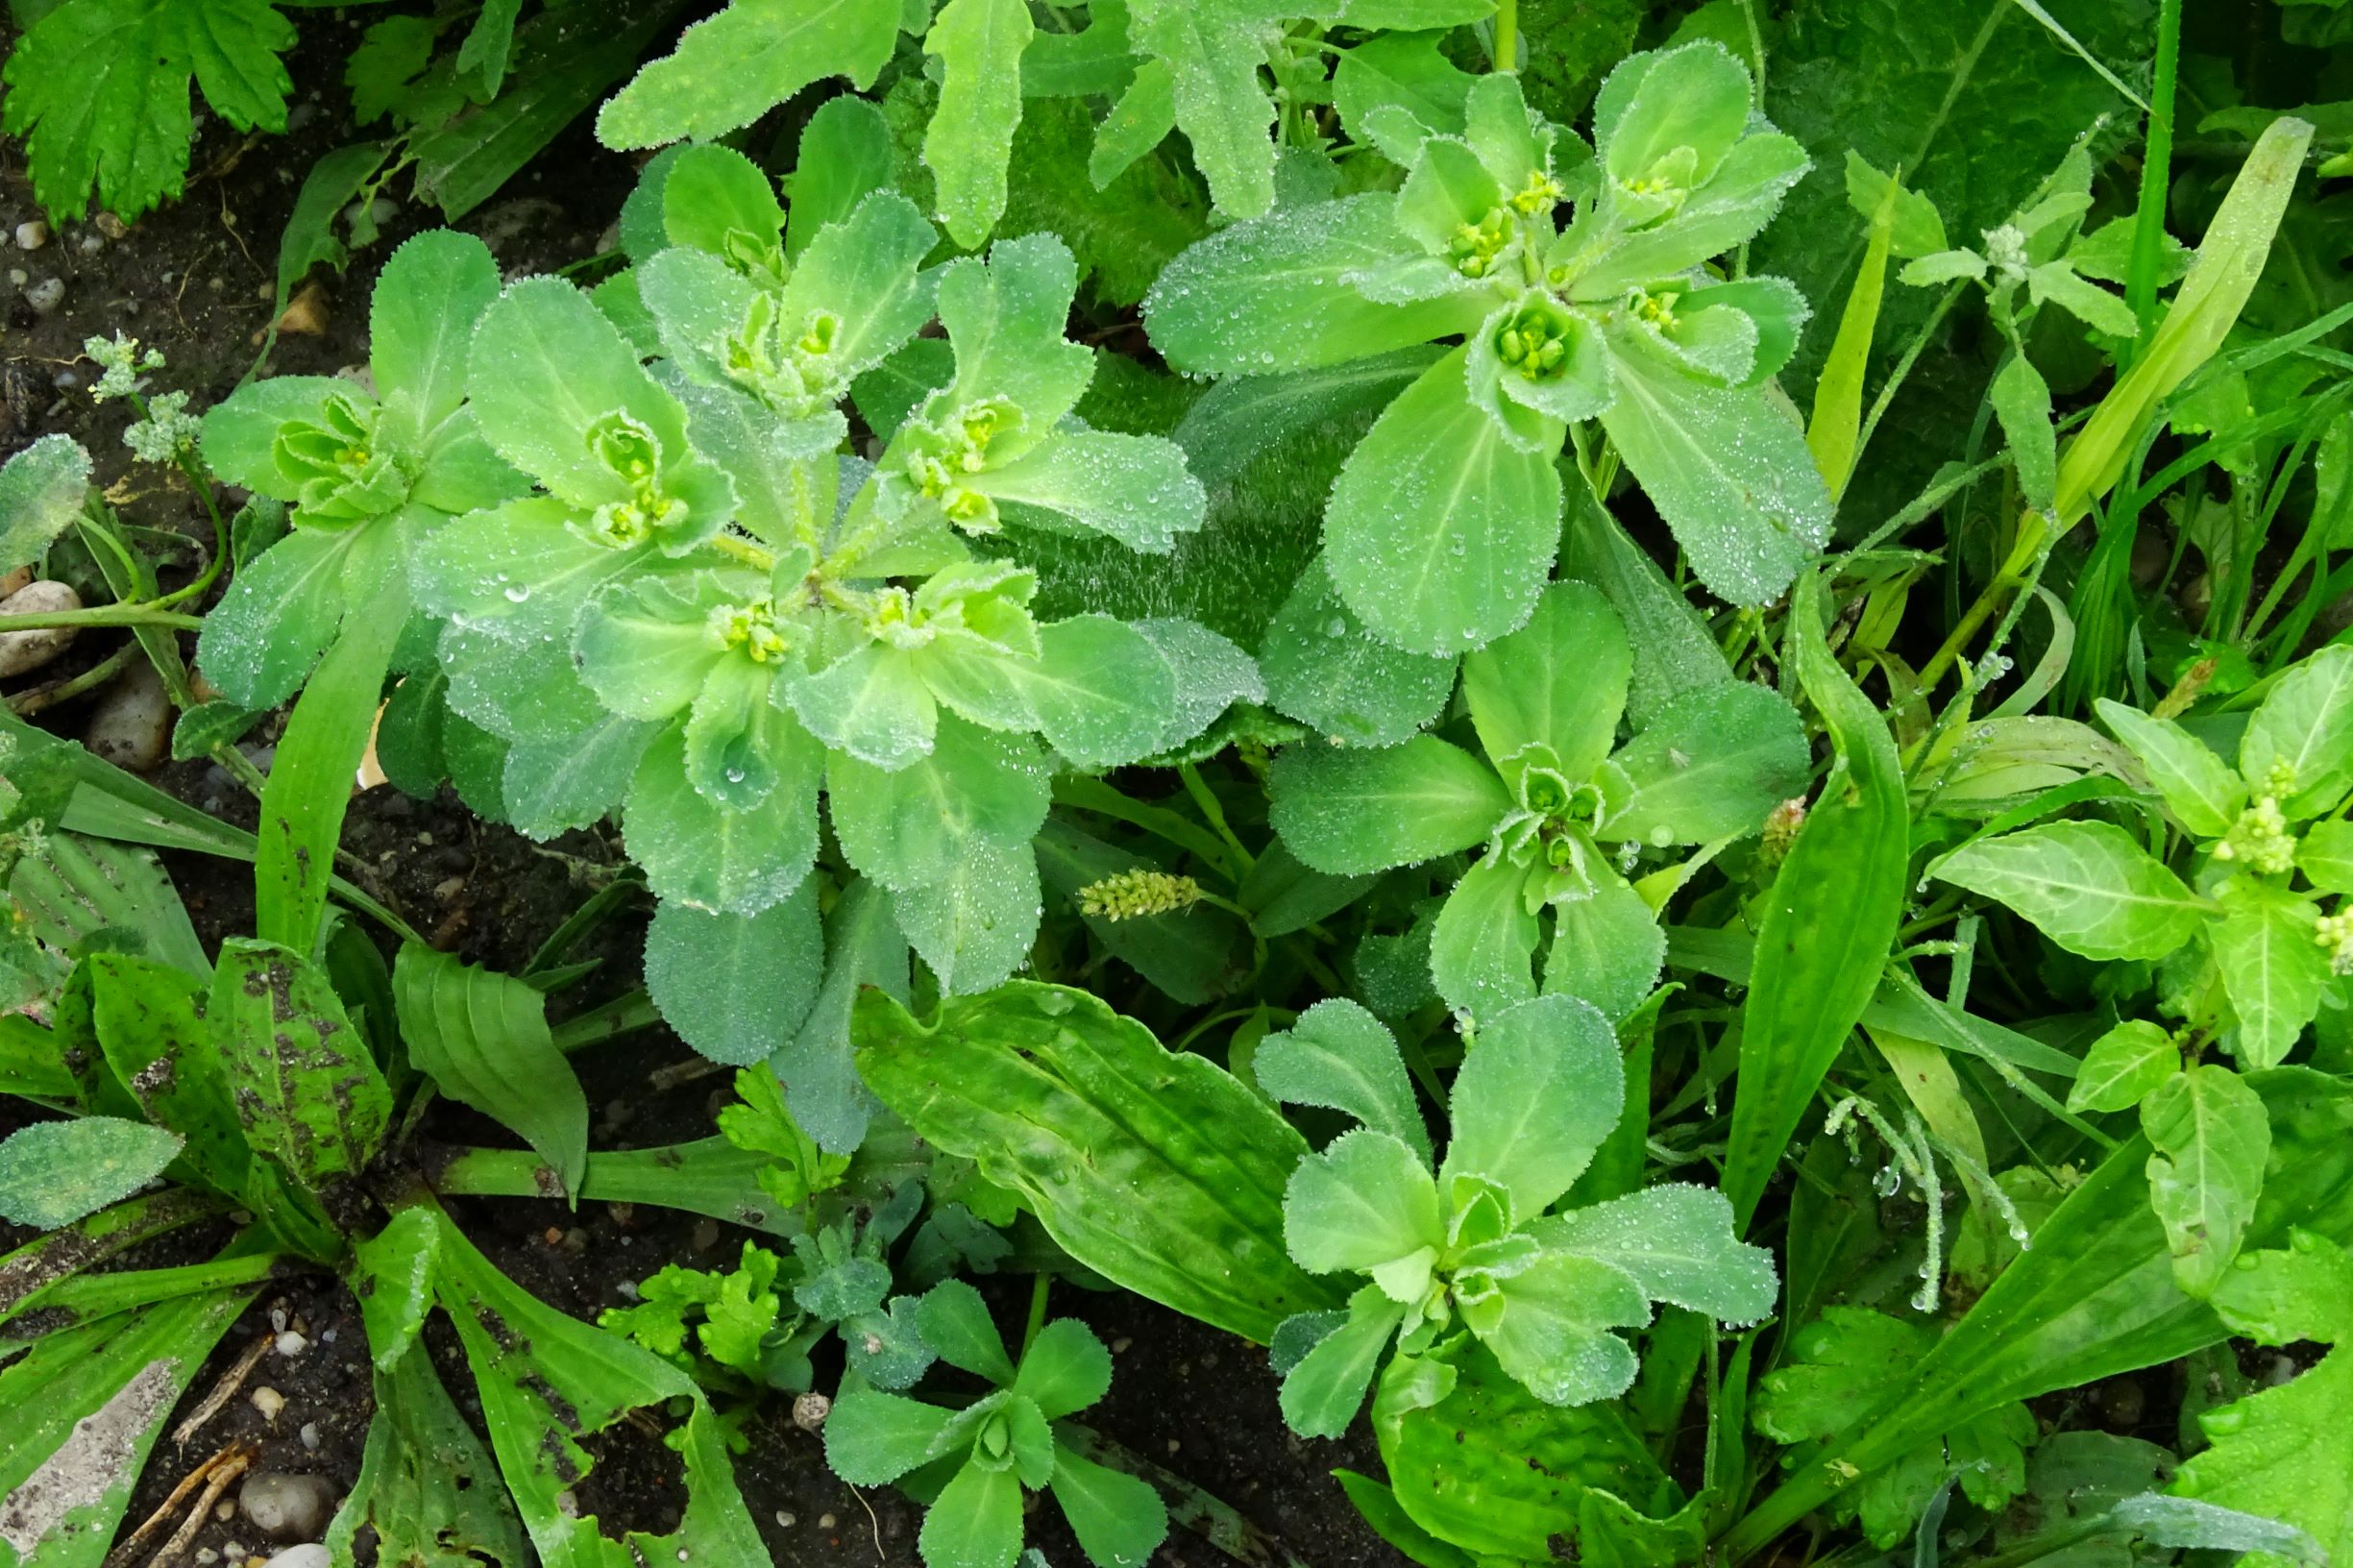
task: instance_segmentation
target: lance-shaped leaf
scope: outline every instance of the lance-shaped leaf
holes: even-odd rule
[[[1252,1066],[1260,1087],[1281,1102],[1331,1108],[1352,1115],[1369,1129],[1386,1133],[1412,1150],[1425,1165],[1433,1163],[1430,1141],[1398,1044],[1385,1024],[1359,1004],[1344,998],[1329,998],[1303,1012],[1289,1030],[1269,1035],[1261,1042]]]
[[[2169,808],[2187,829],[2202,837],[2218,838],[2227,833],[2246,802],[2247,785],[2224,760],[2173,721],[2153,717],[2104,698],[2096,700],[2096,711],[2118,738],[2139,759]]]
[[[394,998],[402,1030],[417,1066],[429,1075],[444,1093],[502,1123],[522,1137],[562,1179],[566,1193],[576,1195],[587,1160],[588,1110],[585,1095],[568,1062],[554,1044],[545,1016],[545,997],[525,982],[411,943],[404,944],[393,968]]]
[[[2193,938],[2204,922],[2204,907],[2171,871],[2143,849],[2121,828],[2102,821],[2061,821],[1979,841],[1945,857],[1931,870],[1936,877],[2006,904],[2069,951],[2101,960],[2162,959]]]
[[[0,1219],[40,1230],[56,1230],[125,1198],[157,1179],[179,1154],[184,1141],[175,1133],[123,1117],[90,1116],[26,1126],[0,1142]]]
[[[1292,1312],[1336,1308],[1336,1294],[1291,1263],[1283,1244],[1284,1188],[1308,1146],[1266,1102],[1201,1057],[1167,1053],[1145,1028],[1081,992],[1017,981],[987,996],[949,999],[934,1025],[921,1025],[879,992],[861,997],[856,1021],[859,1070],[877,1094],[931,1144],[978,1163],[983,1175],[1024,1195],[1058,1243],[1113,1282],[1262,1343]]]
[[[1696,844],[1760,832],[1773,806],[1803,790],[1810,760],[1802,723],[1792,704],[1769,688],[1736,681],[1689,690],[1661,706],[1645,728],[1613,754],[1600,775],[1605,806],[1594,835],[1605,841],[1631,840],[1657,845]]]
[[[2248,878],[2224,888],[2218,898],[2222,917],[2209,928],[2210,944],[2237,1024],[2233,1051],[2243,1067],[2251,1069],[2276,1066],[2285,1059],[2317,1011],[2331,972],[2327,953],[2316,940],[2316,909],[2310,899]]]
[[[977,248],[1005,210],[1007,165],[1021,111],[1021,61],[1035,30],[1026,0],[948,0],[935,18],[924,44],[926,52],[939,57],[943,72],[940,97],[924,135],[923,156],[935,178],[941,218],[959,245]]]
[[[309,1187],[358,1172],[373,1159],[390,1127],[391,1094],[364,1039],[352,1026],[328,976],[306,958],[274,943],[233,938],[223,944],[207,1015],[219,1035],[223,1066],[241,1119],[254,1147],[272,1155],[300,1182]]]
[[[2067,1105],[2071,1111],[2116,1112],[2137,1106],[2153,1090],[2182,1070],[2181,1054],[2170,1034],[2164,1027],[2145,1019],[2124,1020],[2098,1037],[2086,1052],[2082,1066],[2070,1090]]]
[[[648,930],[644,964],[648,992],[670,1026],[694,1048],[714,1062],[742,1066],[763,1062],[792,1039],[813,1004],[821,979],[822,954],[816,884],[806,879],[792,896],[756,914],[713,913],[675,903],[663,903]]]
[[[1548,747],[1562,777],[1573,782],[1589,778],[1610,751],[1624,706],[1633,655],[1621,619],[1599,590],[1582,582],[1558,582],[1545,589],[1528,625],[1463,659],[1463,694],[1483,747],[1508,783],[1515,783],[1531,746]]]
[[[1572,997],[1549,995],[1512,1008],[1483,1026],[1451,1089],[1453,1135],[1439,1171],[1440,1188],[1451,1192],[1458,1177],[1480,1176],[1509,1193],[1513,1214],[1522,1224],[1538,1215],[1574,1184],[1617,1122],[1626,1090],[1612,1028],[1594,1008]]]
[[[1703,1312],[1723,1322],[1740,1326],[1759,1321],[1772,1311],[1778,1284],[1769,1251],[1735,1239],[1730,1204],[1714,1189],[1678,1183],[1662,1185],[1536,1223],[1532,1231],[1548,1246],[1611,1265],[1634,1280],[1648,1298]]]
[[[812,83],[838,74],[863,90],[889,59],[899,32],[900,10],[861,0],[737,0],[724,11],[686,30],[674,54],[650,63],[599,111],[597,135],[609,148],[636,149],[685,139],[712,139],[748,124]]]
[[[369,1425],[359,1474],[323,1538],[329,1552],[347,1558],[362,1527],[374,1531],[380,1560],[429,1568],[458,1568],[477,1563],[517,1564],[527,1554],[522,1529],[491,1457],[452,1401],[428,1354],[403,1354],[374,1375],[376,1412]]]
[[[2287,782],[2278,801],[2292,821],[2308,819],[2331,811],[2353,785],[2353,648],[2332,645],[2293,667],[2281,678],[2248,724],[2240,750],[2240,773],[2258,793],[2272,794],[2274,778]]]
[[[1381,415],[1344,465],[1325,512],[1325,564],[1342,599],[1377,636],[1424,654],[1447,654],[1479,647],[1523,625],[1533,607],[1557,547],[1562,492],[1554,461],[1562,429],[1546,415],[1530,415],[1545,435],[1526,451],[1507,438],[1503,425],[1472,401],[1461,350],[1429,369]]]
[[[1530,965],[1539,939],[1538,922],[1528,893],[1532,869],[1492,849],[1470,867],[1457,884],[1439,913],[1432,932],[1430,965],[1433,981],[1448,1005],[1482,1023],[1537,994]]]

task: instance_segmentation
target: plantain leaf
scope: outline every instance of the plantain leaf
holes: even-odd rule
[[[1284,1248],[1283,1201],[1286,1184],[1309,1146],[1266,1102],[1201,1057],[1168,1053],[1145,1027],[1085,992],[1031,982],[1012,982],[985,995],[948,999],[934,1023],[922,1024],[879,992],[862,995],[852,1021],[859,1071],[883,1102],[942,1152],[974,1160],[985,1177],[1022,1195],[1053,1238],[1081,1262],[1122,1286],[1262,1344],[1290,1313],[1338,1308],[1336,1291],[1294,1266]]]
[[[585,1095],[571,1066],[553,1043],[541,993],[520,979],[470,965],[413,942],[404,943],[394,965],[393,989],[400,1024],[414,1062],[445,1094],[493,1118],[522,1137],[560,1177],[565,1193],[577,1196],[587,1162],[588,1112]]]

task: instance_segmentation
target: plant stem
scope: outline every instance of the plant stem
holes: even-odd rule
[[[1021,1356],[1026,1356],[1038,1337],[1044,1324],[1052,1277],[1050,1273],[1042,1271],[1034,1276],[1033,1289],[1021,1345]]]
[[[71,677],[22,693],[9,699],[9,707],[19,717],[29,717],[106,683],[121,671],[138,649],[139,645],[134,640],[125,644],[96,665]]]
[[[1237,883],[1254,868],[1255,858],[1238,840],[1228,823],[1219,799],[1208,786],[1193,763],[1184,763],[1177,770],[1189,794],[1211,826],[1232,851]]]
[[[2008,598],[2030,579],[2035,565],[2050,537],[2047,523],[2039,512],[2029,511],[2022,515],[2017,538],[2005,564],[1964,613],[1952,632],[1920,672],[1917,692],[1924,698],[1934,689],[1985,622],[2007,601]]]
[[[203,618],[160,609],[149,604],[125,604],[115,603],[67,611],[0,616],[0,633],[71,626],[78,627],[156,625],[184,630],[201,629]]]
[[[1516,0],[1499,0],[1493,20],[1492,70],[1509,73],[1516,72],[1518,45],[1516,23]]]

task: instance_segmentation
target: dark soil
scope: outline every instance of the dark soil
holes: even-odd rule
[[[21,252],[6,236],[36,216],[19,144],[0,145],[0,458],[52,430],[76,435],[92,453],[110,498],[129,521],[209,539],[202,507],[174,476],[132,466],[119,439],[128,409],[89,400],[84,339],[126,331],[168,358],[155,390],[187,389],[198,411],[226,396],[252,366],[270,320],[278,241],[305,172],[320,156],[354,139],[339,65],[369,12],[297,12],[305,40],[288,64],[301,86],[294,131],[285,137],[245,136],[211,119],[199,135],[185,195],[115,238],[97,221],[63,225],[38,251]],[[1263,1351],[1136,1298],[1056,1287],[1055,1311],[1088,1320],[1116,1351],[1114,1390],[1089,1416],[1100,1433],[1222,1499],[1311,1568],[1386,1568],[1403,1560],[1366,1529],[1327,1473],[1336,1465],[1378,1472],[1370,1439],[1304,1444],[1282,1426]],[[441,948],[511,971],[622,862],[614,836],[581,832],[543,846],[471,816],[449,795],[419,802],[383,786],[355,796],[344,835],[345,870]],[[136,1526],[191,1469],[233,1442],[256,1445],[255,1469],[320,1473],[343,1495],[356,1477],[373,1400],[357,1304],[338,1281],[302,1276],[265,1287],[205,1365],[165,1429],[175,1428],[259,1339],[292,1328],[307,1344],[295,1358],[265,1350],[232,1399],[183,1447],[159,1442],[126,1519]],[[646,1208],[456,1198],[450,1209],[497,1266],[550,1304],[584,1317],[625,1301],[624,1287],[672,1262],[723,1266],[743,1244],[732,1227]],[[913,1568],[919,1510],[894,1492],[854,1493],[825,1470],[818,1438],[797,1430],[781,1399],[756,1412],[736,1475],[778,1564],[872,1563]],[[633,160],[601,150],[580,124],[461,227],[484,237],[511,277],[595,254],[635,176]],[[708,1135],[716,1078],[654,1088],[647,1075],[693,1058],[664,1031],[602,1046],[581,1061],[601,1148],[627,1148]],[[264,372],[325,375],[365,363],[367,292],[394,243],[436,220],[429,209],[404,208],[342,279],[324,278],[324,331],[280,335]],[[616,1443],[584,1502],[657,1529],[676,1514],[676,1460],[648,1440]],[[252,929],[251,874],[241,863],[171,853],[165,862],[208,945]],[[554,1015],[614,995],[635,982],[644,920],[633,915],[604,926],[579,953],[604,964]],[[223,819],[251,827],[256,804],[223,771],[201,761],[163,768],[155,782]],[[208,1521],[184,1561],[205,1565],[272,1551],[241,1518]],[[443,1102],[421,1131],[438,1143],[512,1142],[488,1121]],[[438,1328],[428,1338],[457,1406],[478,1427],[481,1413],[452,1335]],[[1153,1559],[1162,1568],[1218,1568],[1234,1559],[1180,1530]],[[1059,1568],[1085,1560],[1050,1505],[1032,1518],[1031,1538]],[[194,1261],[222,1237],[183,1232],[132,1258],[137,1263]],[[89,632],[42,679],[88,667],[119,646],[120,633]],[[62,304],[40,315],[24,295],[47,278],[64,282]],[[43,716],[61,734],[79,735],[87,707],[68,702]],[[26,1120],[21,1104],[0,1100],[0,1135]],[[274,1421],[252,1400],[257,1388],[283,1397]],[[1003,1291],[999,1317],[1017,1332],[1019,1301]],[[255,752],[276,738],[270,720],[245,741]],[[0,1225],[0,1252],[28,1234]]]

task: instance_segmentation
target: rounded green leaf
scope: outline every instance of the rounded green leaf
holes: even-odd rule
[[[2291,820],[2310,819],[2329,812],[2353,786],[2353,647],[2331,645],[2295,666],[2276,684],[2248,725],[2241,746],[2240,772],[2256,794],[2276,796]]]
[[[1290,747],[1277,757],[1270,773],[1271,819],[1277,831],[1304,864],[1332,875],[1368,872],[1417,863],[1481,844],[1513,805],[1494,769],[1458,747],[1431,736],[1418,736],[1398,746],[1373,750],[1343,749],[1315,745]]]
[[[1058,1449],[1050,1488],[1087,1556],[1099,1568],[1142,1568],[1168,1533],[1168,1522],[1164,1504],[1153,1486],[1140,1478],[1084,1459],[1065,1449]]]
[[[1643,731],[1616,752],[1601,775],[1605,807],[1594,834],[1607,841],[1631,840],[1660,846],[1755,834],[1776,805],[1804,789],[1811,759],[1802,722],[1789,701],[1766,687],[1737,681],[1693,689],[1663,704]]]
[[[1036,743],[1027,737],[985,730],[944,713],[931,752],[898,771],[884,771],[846,755],[835,754],[828,767],[828,799],[832,822],[846,856],[863,872],[895,891],[915,890],[944,881],[971,842],[1008,849],[1027,843],[1044,821],[1049,803],[1047,772]]]
[[[1384,412],[1343,466],[1325,514],[1325,564],[1341,597],[1375,634],[1409,650],[1441,656],[1476,648],[1523,625],[1534,605],[1556,550],[1561,517],[1561,486],[1553,460],[1560,430],[1553,425],[1548,450],[1521,451],[1471,395],[1461,350],[1428,370]]]
[[[1533,1219],[1569,1188],[1616,1124],[1626,1096],[1624,1075],[1612,1028],[1597,1009],[1573,997],[1556,995],[1529,1000],[1483,1026],[1451,1088],[1453,1136],[1440,1169],[1440,1184],[1450,1188],[1457,1176],[1478,1175],[1509,1191],[1517,1220]]]
[[[1374,637],[1339,598],[1319,557],[1309,565],[1269,625],[1259,657],[1272,706],[1335,739],[1364,747],[1389,746],[1409,738],[1439,714],[1454,687],[1455,659],[1410,652]]]
[[[2152,1021],[2136,1019],[2121,1021],[2093,1041],[2068,1095],[2067,1106],[2070,1111],[2116,1112],[2136,1106],[2160,1085],[2182,1070],[2181,1055],[2169,1031]]]
[[[1562,777],[1573,783],[1589,777],[1610,751],[1625,705],[1633,654],[1622,620],[1598,589],[1582,582],[1563,581],[1545,589],[1528,625],[1463,658],[1464,697],[1484,751],[1507,779],[1517,775],[1511,761],[1532,745],[1548,747]]]
[[[1323,1151],[1303,1161],[1289,1182],[1284,1205],[1286,1244],[1294,1260],[1313,1273],[1348,1270],[1366,1274],[1426,1251],[1432,1260],[1446,1241],[1437,1194],[1429,1168],[1408,1145],[1387,1134],[1360,1128],[1343,1134]]]
[[[2220,1065],[2206,1064],[2167,1079],[2142,1103],[2142,1126],[2155,1151],[2147,1161],[2149,1202],[2164,1227],[2176,1280],[2185,1292],[2202,1299],[2212,1294],[2236,1256],[2264,1184],[2272,1137],[2266,1104],[2242,1077]]]
[[[709,1060],[739,1067],[761,1063],[792,1041],[815,1000],[823,976],[823,949],[815,882],[805,879],[793,895],[754,915],[711,912],[667,901],[659,906],[647,931],[643,966],[647,989],[657,1010],[677,1036]]]
[[[1539,938],[1538,920],[1525,894],[1532,871],[1506,855],[1491,850],[1471,866],[1449,894],[1435,920],[1431,943],[1431,972],[1439,993],[1450,1007],[1483,1022],[1537,994],[1531,962]]]

